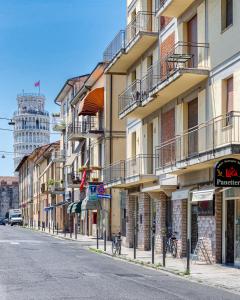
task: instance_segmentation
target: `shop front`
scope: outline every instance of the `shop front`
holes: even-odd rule
[[[227,188],[223,193],[223,228],[222,259],[224,263],[235,266],[240,267],[240,188]]]

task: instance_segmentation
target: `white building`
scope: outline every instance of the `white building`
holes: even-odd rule
[[[15,123],[14,132],[14,168],[16,168],[24,155],[31,153],[34,149],[50,142],[49,119],[49,113],[44,110],[45,102],[45,95],[24,93],[17,96],[18,110],[14,114],[13,119]]]

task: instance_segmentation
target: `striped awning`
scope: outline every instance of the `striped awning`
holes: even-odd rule
[[[96,115],[97,112],[103,110],[104,104],[104,88],[102,87],[100,88],[96,88],[88,93],[85,98],[81,101],[79,108],[79,115]]]

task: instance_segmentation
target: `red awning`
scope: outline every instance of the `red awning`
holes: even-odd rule
[[[102,86],[101,88],[97,88],[89,92],[86,96],[81,102],[79,108],[79,115],[96,115],[97,112],[103,109],[104,105],[104,89]]]

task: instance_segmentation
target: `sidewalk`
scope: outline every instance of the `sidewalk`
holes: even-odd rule
[[[121,256],[117,256],[117,258],[122,259],[166,271],[174,274],[183,276],[188,279],[193,281],[211,286],[227,289],[228,291],[236,293],[240,295],[240,269],[225,266],[217,264],[210,265],[199,261],[191,261],[190,266],[190,275],[185,275],[187,262],[186,259],[179,259],[173,258],[168,254],[166,258],[166,268],[162,267],[162,255],[155,254],[155,264],[151,265],[151,251],[141,251],[137,250],[136,255],[136,260],[134,260],[133,248],[127,248],[122,246],[121,252]],[[78,234],[76,240],[74,233],[71,238],[69,232],[65,235],[61,233],[57,235],[55,230],[54,236],[60,238],[76,241],[81,243],[82,247],[94,251],[112,256],[112,243],[109,241],[106,242],[106,253],[104,250],[104,241],[99,238],[99,247],[97,250],[97,242],[96,238],[85,236]],[[53,235],[53,231],[46,228],[45,233]],[[35,230],[39,231],[36,227]]]

